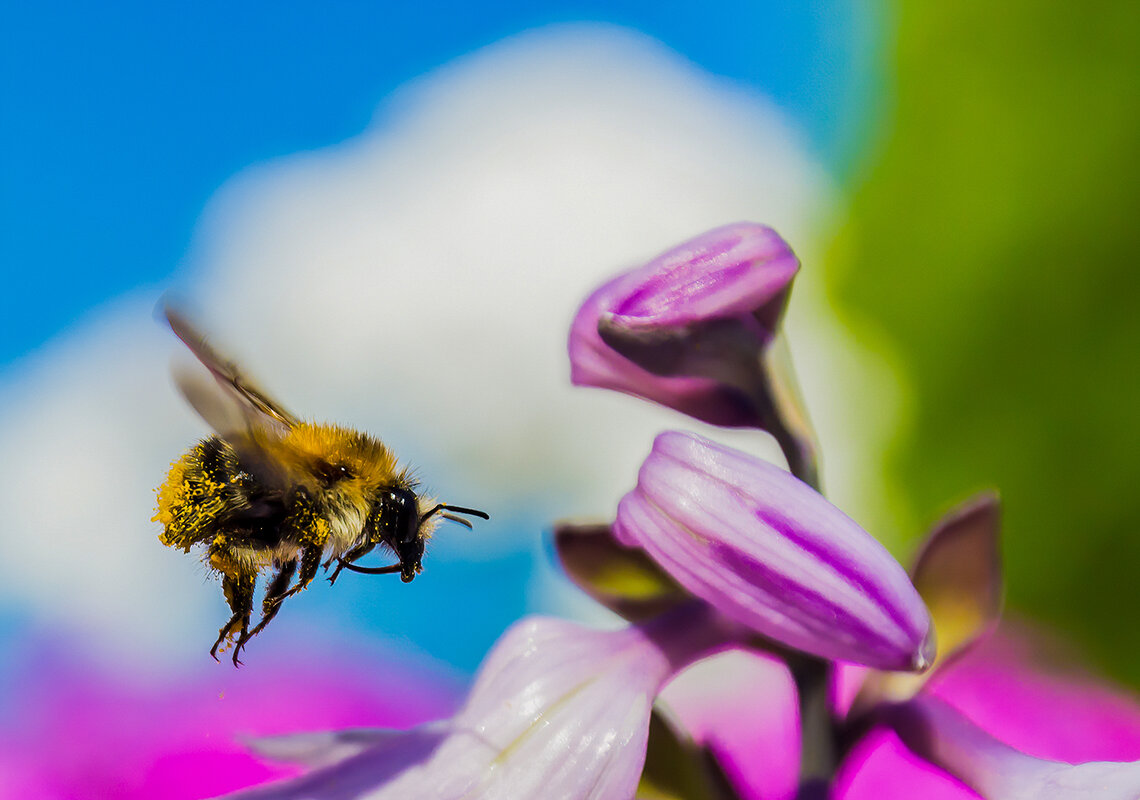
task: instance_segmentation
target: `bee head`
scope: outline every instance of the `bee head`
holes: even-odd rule
[[[420,500],[412,490],[403,485],[383,489],[380,495],[374,502],[371,524],[373,528],[374,543],[383,542],[394,550],[400,561],[401,577],[404,582],[410,582],[422,569],[421,563],[427,537],[431,529],[430,523],[425,534],[425,523],[438,514],[441,518],[456,522],[471,529],[471,521],[455,515],[462,514],[488,519],[488,515],[483,511],[442,503],[437,504],[426,512],[421,512]]]
[[[392,545],[402,565],[401,578],[404,582],[410,582],[421,569],[421,562],[424,551],[424,538],[420,535],[421,517],[417,496],[411,490],[404,488],[393,488],[388,491],[385,500],[386,511],[392,515]]]

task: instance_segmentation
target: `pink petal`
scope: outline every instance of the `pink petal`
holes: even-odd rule
[[[1140,760],[1140,698],[1120,688],[1113,688],[1072,667],[1061,670],[1049,665],[1059,662],[1054,653],[1061,645],[1047,646],[1038,638],[1005,624],[998,634],[986,640],[960,660],[937,672],[926,690],[950,704],[991,734],[1021,751],[1041,758],[1071,762]]]
[[[833,800],[961,800],[981,800],[979,795],[942,770],[912,753],[893,732],[882,728],[873,730],[858,743],[843,764],[832,788]]]
[[[1091,762],[1075,764],[1036,758],[1025,754],[991,736],[952,707],[933,697],[921,695],[892,709],[888,717],[891,724],[909,749],[952,774],[990,800],[1136,800],[1140,795],[1140,762]]]
[[[786,666],[776,658],[749,650],[735,648],[697,662],[682,672],[667,685],[661,696],[662,701],[677,717],[695,742],[707,746],[716,757],[741,800],[782,800],[795,796],[798,782],[800,739],[795,685]]]

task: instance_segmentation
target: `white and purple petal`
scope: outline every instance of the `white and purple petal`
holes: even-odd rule
[[[593,631],[563,620],[534,618],[519,622],[501,638],[482,666],[463,709],[451,720],[402,732],[359,731],[346,738],[335,734],[281,743],[262,742],[258,749],[303,762],[327,765],[299,778],[239,795],[248,800],[372,799],[505,800],[527,796],[572,800],[618,800],[634,796],[645,760],[650,714],[659,689],[685,663],[722,644],[730,634],[705,607],[693,603],[648,625],[609,632]]]
[[[778,320],[784,298],[798,269],[798,261],[785,241],[769,227],[752,223],[742,222],[719,227],[678,245],[628,275],[631,280],[615,298],[609,313],[621,324],[631,326],[680,327],[710,320],[760,314],[760,322],[771,332]]]

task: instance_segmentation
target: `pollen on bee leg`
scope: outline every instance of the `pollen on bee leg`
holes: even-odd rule
[[[208,554],[208,562],[212,568],[228,576],[233,576],[240,573],[240,565],[229,548],[227,538],[219,533],[212,542]]]

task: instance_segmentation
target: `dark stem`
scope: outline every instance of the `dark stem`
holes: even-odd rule
[[[789,666],[797,686],[800,717],[802,745],[800,767],[801,800],[805,798],[819,796],[819,788],[828,786],[837,769],[837,759],[832,722],[829,705],[829,664],[825,660],[802,654],[789,659]]]

